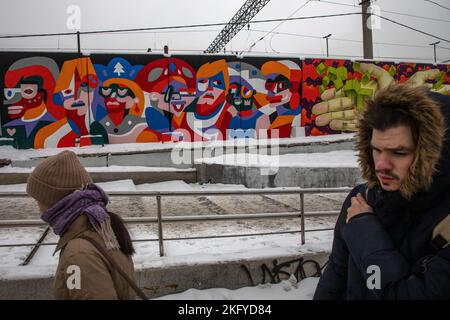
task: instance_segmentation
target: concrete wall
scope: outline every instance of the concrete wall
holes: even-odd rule
[[[278,264],[303,257],[304,260],[313,259],[322,266],[328,258],[328,252],[309,253],[300,249],[298,254],[287,256],[276,256],[264,259],[242,260],[229,261],[188,266],[180,266],[165,268],[145,268],[136,270],[136,280],[139,287],[151,298],[155,298],[164,295],[177,293],[192,288],[202,289],[211,288],[222,288],[235,289],[251,285],[250,280],[242,265],[246,266],[250,273],[255,285],[261,283],[263,275],[260,267],[265,264],[272,270],[274,259],[278,260]],[[37,275],[23,279],[13,278],[15,279],[0,278],[0,300],[37,299],[53,299],[52,287],[53,277],[49,276],[41,277]],[[307,276],[311,276],[315,272],[309,263],[305,268]],[[293,273],[298,264],[293,264],[281,270]],[[271,281],[267,273],[266,274],[266,283]],[[17,268],[32,268],[31,266]]]
[[[268,174],[271,169],[255,167],[232,166],[215,164],[196,164],[198,183],[217,183],[242,184],[249,188],[297,187],[308,188],[344,187],[353,186],[363,182],[359,168],[310,168],[278,167],[275,174]]]

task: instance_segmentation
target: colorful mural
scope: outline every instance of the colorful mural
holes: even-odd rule
[[[322,59],[305,59],[302,64],[303,81],[302,86],[302,106],[304,111],[302,115],[302,125],[305,129],[306,135],[324,135],[356,130],[356,115],[364,106],[364,100],[372,98],[377,91],[395,82],[409,82],[416,86],[425,85],[432,90],[445,94],[450,94],[450,65],[414,64],[410,63],[376,62]]]
[[[19,149],[84,146],[96,144],[139,143],[175,141],[205,141],[250,138],[284,138],[355,131],[357,114],[364,106],[364,100],[372,98],[377,91],[393,82],[409,82],[415,85],[425,85],[444,94],[449,92],[450,66],[406,63],[376,62],[324,59],[267,58],[257,57],[238,59],[234,56],[179,56],[167,57],[155,55],[93,55],[85,57],[67,53],[36,54],[31,53],[1,53],[0,86],[2,93],[0,97],[1,130],[0,145],[11,145]]]

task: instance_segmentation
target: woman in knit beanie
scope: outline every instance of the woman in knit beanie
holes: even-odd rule
[[[121,218],[117,215],[107,211],[108,197],[102,189],[93,183],[91,178],[74,153],[70,151],[64,151],[56,155],[48,158],[38,165],[30,175],[27,182],[27,193],[36,200],[42,214],[41,218],[50,225],[55,234],[60,237],[55,253],[60,250],[59,261],[54,283],[54,294],[56,299],[132,299],[136,296],[129,283],[125,278],[127,276],[134,281],[134,266],[131,257],[134,252],[130,236]],[[95,247],[91,240],[101,245],[101,251]],[[112,263],[105,257],[104,252],[116,263]],[[118,268],[127,275],[122,275]]]

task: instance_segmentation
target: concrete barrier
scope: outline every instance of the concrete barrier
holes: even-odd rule
[[[104,167],[115,165],[142,166],[159,167],[192,168],[196,159],[208,157],[214,157],[217,153],[222,154],[229,153],[233,146],[233,141],[224,142],[213,142],[197,143],[184,145],[170,144],[159,144],[156,149],[129,151],[116,151],[106,152],[100,148],[98,151],[94,150],[87,152],[82,149],[74,149],[83,165],[89,167],[99,166]],[[279,155],[290,153],[308,153],[327,152],[339,150],[349,150],[353,148],[354,140],[354,136],[343,135],[331,141],[307,141],[297,142],[292,139],[282,140],[273,146],[278,148]],[[12,159],[12,166],[28,168],[35,167],[47,157],[31,157],[26,160],[18,160]],[[259,142],[255,141],[243,142],[243,147],[236,147],[234,152],[241,153],[248,153],[253,149],[257,148]],[[260,142],[260,147],[272,147],[272,145],[266,145]],[[184,161],[178,161],[181,157]]]
[[[218,183],[241,184],[249,188],[297,187],[308,188],[315,188],[338,187],[354,186],[363,182],[359,168],[344,168],[340,167],[334,168],[329,168],[287,167],[279,167],[274,174],[268,174],[262,170],[268,171],[268,168],[236,166],[228,165],[200,163],[195,165],[197,172],[197,178],[199,183]]]
[[[278,266],[284,262],[292,261],[289,265],[280,269],[293,274],[298,266],[298,261],[293,261],[303,257],[303,261],[314,259],[320,266],[324,265],[328,258],[329,252],[309,252],[300,250],[298,254],[286,255],[260,259],[243,259],[231,261],[201,263],[194,265],[178,265],[164,268],[150,267],[136,268],[136,280],[138,285],[150,298],[154,298],[169,294],[179,293],[191,288],[203,289],[212,288],[220,288],[237,289],[243,287],[260,284],[264,279],[266,284],[271,281],[268,269],[273,272],[275,259]],[[53,277],[50,272],[56,267],[43,267],[24,266],[15,268],[7,275],[0,269],[0,300],[31,299],[35,300],[44,299],[53,299]],[[306,275],[311,276],[316,272],[313,263],[306,263],[304,267]],[[267,267],[264,274],[263,264]]]

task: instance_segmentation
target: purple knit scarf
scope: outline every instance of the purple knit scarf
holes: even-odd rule
[[[101,188],[94,184],[90,184],[81,190],[77,190],[58,201],[40,217],[50,225],[56,235],[63,236],[73,222],[82,214],[86,214],[91,224],[98,233],[104,238],[106,246],[110,249],[117,247],[117,241],[111,227],[109,214],[107,213],[106,206],[108,202],[108,197]]]

